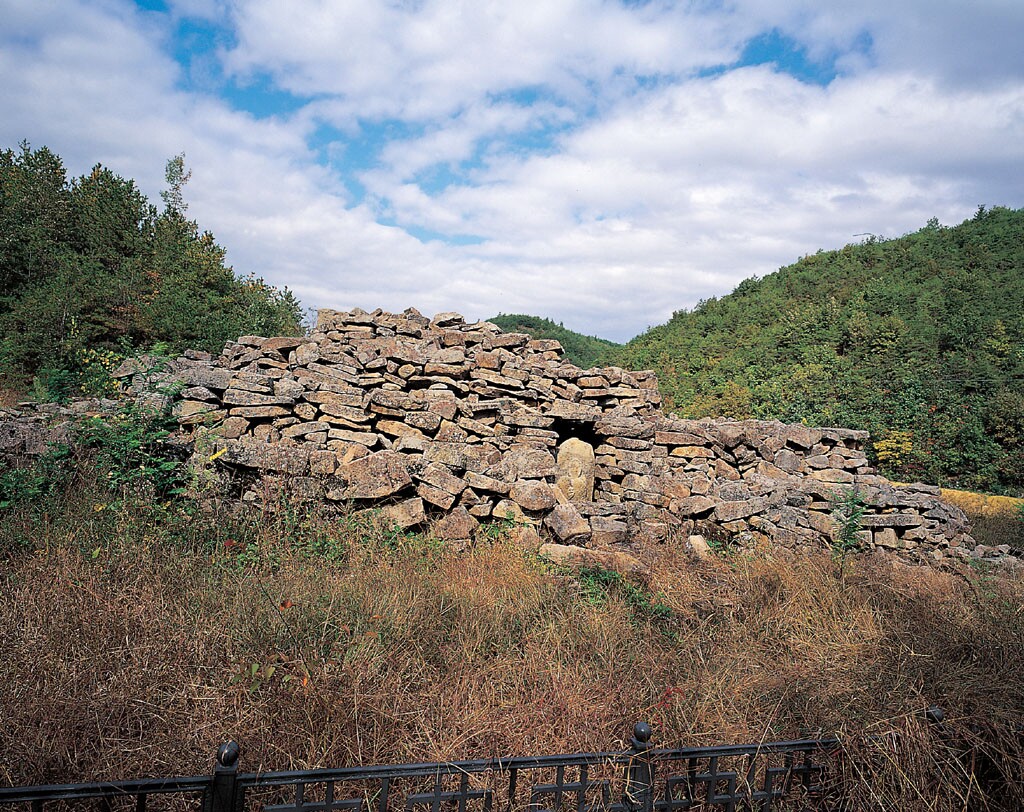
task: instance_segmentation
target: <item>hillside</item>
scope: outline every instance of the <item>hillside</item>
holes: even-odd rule
[[[605,362],[609,355],[622,346],[611,341],[592,336],[587,336],[565,328],[549,319],[521,314],[500,314],[488,320],[508,332],[528,333],[534,339],[556,339],[562,344],[567,360],[582,368],[587,369]]]
[[[891,240],[872,239],[837,250],[809,255],[769,276],[745,280],[729,296],[707,300],[629,342],[612,360],[633,369],[656,369],[668,408],[685,417],[717,415],[768,418],[870,430],[874,441],[872,452],[883,471],[899,479],[1018,494],[1024,489],[1024,210],[981,207],[975,217],[955,227],[942,227],[934,220],[915,233]]]
[[[290,290],[278,290],[252,275],[242,276],[225,264],[225,250],[188,215],[182,191],[189,178],[182,155],[168,161],[162,211],[150,203],[133,182],[98,164],[83,177],[69,179],[60,157],[45,147],[34,150],[24,143],[16,150],[0,150],[0,378],[6,389],[21,389],[34,379],[37,397],[60,397],[102,389],[107,371],[132,349],[156,348],[175,353],[188,349],[219,351],[225,341],[246,333],[293,335],[300,331],[301,310]]]

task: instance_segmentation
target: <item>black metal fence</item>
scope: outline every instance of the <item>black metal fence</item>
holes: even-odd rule
[[[197,810],[204,812],[496,812],[673,812],[680,810],[827,810],[839,808],[839,745],[835,738],[701,748],[657,749],[651,746],[651,727],[642,721],[635,726],[630,750],[516,758],[257,773],[239,773],[239,746],[232,741],[220,746],[213,775],[86,784],[0,788],[0,804],[38,812],[63,812],[82,802],[101,812],[145,812]]]

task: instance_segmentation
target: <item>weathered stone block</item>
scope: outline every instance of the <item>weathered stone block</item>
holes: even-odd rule
[[[227,442],[227,450],[221,459],[225,462],[250,468],[296,475],[305,475],[309,469],[309,450],[296,446],[286,446],[278,444],[257,442],[250,438]]]
[[[425,462],[438,462],[454,469],[461,469],[466,467],[467,459],[470,449],[465,445],[458,443],[429,442],[424,445],[423,453]]]
[[[500,333],[492,336],[488,339],[489,343],[492,348],[512,348],[521,347],[531,340],[530,335],[521,333]]]
[[[649,576],[649,569],[637,558],[624,552],[595,550],[571,545],[549,544],[541,545],[540,555],[557,564],[581,569],[586,568],[601,568],[617,572],[628,577],[644,580]]]
[[[729,449],[734,448],[747,440],[747,436],[746,429],[741,425],[725,423],[713,426],[713,432],[719,442],[724,448]]]
[[[527,516],[519,505],[510,499],[502,499],[494,507],[492,514],[495,519],[510,521],[520,524],[526,524],[535,525],[534,520]]]
[[[292,409],[293,414],[300,420],[314,420],[317,413],[316,407],[312,404],[304,402],[296,404]]]
[[[423,500],[444,510],[450,509],[455,503],[457,497],[447,491],[424,482],[420,482],[416,484],[416,492]]]
[[[289,410],[281,406],[271,405],[265,406],[244,406],[231,408],[228,413],[231,416],[241,417],[249,419],[268,418],[273,418],[286,416],[290,414]]]
[[[492,437],[496,435],[496,431],[494,427],[484,422],[468,417],[460,417],[457,422],[458,427],[468,433],[480,437]]]
[[[763,497],[756,497],[748,500],[719,502],[715,507],[713,516],[716,520],[724,523],[741,519],[762,511],[768,506],[768,500]]]
[[[428,362],[425,364],[423,374],[428,377],[439,376],[458,379],[464,375],[466,371],[461,365],[445,364]]]
[[[220,398],[211,390],[205,387],[199,386],[193,386],[183,389],[178,396],[183,400],[191,400],[215,402]]]
[[[694,516],[708,513],[715,508],[715,501],[705,496],[699,495],[696,495],[678,500],[677,507],[677,511],[680,516]]]
[[[360,408],[341,405],[331,402],[322,402],[319,406],[322,420],[332,423],[340,423],[344,425],[360,425],[370,423],[371,415]]]
[[[378,444],[380,438],[376,433],[363,431],[355,431],[343,429],[330,428],[328,432],[329,439],[336,440],[342,440],[349,443],[358,443],[368,448],[372,448]]]
[[[872,528],[889,527],[893,528],[898,527],[915,527],[921,525],[924,520],[919,514],[913,513],[893,513],[877,515],[868,514],[862,517],[861,522],[862,526]]]
[[[173,408],[173,414],[178,418],[179,422],[184,423],[194,417],[199,416],[200,418],[205,414],[218,411],[218,406],[214,403],[192,400],[185,400],[177,402]]]
[[[506,468],[515,478],[539,478],[556,475],[557,469],[555,459],[547,449],[527,446],[516,444],[506,454],[503,461]]]
[[[506,420],[507,424],[513,426],[541,428],[546,428],[552,425],[554,422],[553,418],[542,414],[532,409],[516,409]]]
[[[895,531],[892,527],[883,527],[876,530],[872,535],[873,542],[877,546],[889,549],[898,549],[901,545],[900,541]]]
[[[416,475],[416,479],[440,489],[454,496],[461,494],[466,487],[466,482],[451,473],[447,467],[438,463],[431,463]]]
[[[231,370],[213,367],[189,367],[176,374],[177,379],[186,385],[200,386],[213,390],[223,391],[227,389],[233,376]]]
[[[595,423],[595,430],[600,434],[606,436],[615,436],[644,439],[653,437],[655,432],[654,424],[633,418],[613,416],[609,415],[598,419]]]
[[[480,367],[471,371],[471,378],[482,380],[495,386],[510,389],[523,389],[523,381],[494,372]]]
[[[225,439],[235,439],[240,437],[248,430],[250,425],[249,421],[241,417],[227,417],[214,431],[221,437]]]
[[[471,539],[474,532],[479,525],[479,521],[469,513],[465,507],[457,507],[436,523],[433,528],[433,533],[437,538],[447,541],[462,541]]]
[[[587,536],[591,533],[590,524],[580,514],[573,504],[558,504],[545,518],[544,523],[562,542]]]
[[[706,560],[712,557],[712,552],[710,547],[704,536],[698,534],[694,534],[689,536],[685,546],[686,550],[699,560]]]
[[[261,349],[265,352],[272,352],[287,353],[287,351],[293,349],[306,342],[306,337],[270,337],[262,342]]]
[[[273,381],[273,389],[274,395],[288,400],[293,403],[300,397],[304,395],[306,391],[302,384],[293,378],[280,378]]]
[[[405,456],[385,449],[341,466],[335,475],[345,483],[342,487],[328,491],[327,498],[334,500],[382,498],[396,493],[412,483]]]
[[[654,434],[654,442],[659,445],[676,446],[700,446],[704,444],[704,438],[692,433],[680,431],[656,431]]]
[[[785,434],[785,440],[790,444],[799,448],[808,449],[821,440],[822,434],[821,429],[815,429],[799,425],[792,425],[787,427]]]
[[[297,346],[294,351],[294,361],[297,365],[304,366],[317,362],[320,358],[320,353],[318,345],[314,343],[305,343]]]
[[[406,414],[403,419],[406,424],[423,431],[431,432],[436,431],[442,420],[442,416],[432,411],[419,411]]]
[[[774,455],[773,464],[778,468],[787,472],[795,472],[800,470],[801,464],[800,457],[793,451],[785,448],[780,450]]]
[[[442,420],[435,436],[436,442],[442,442],[462,444],[466,442],[468,435],[458,424],[447,420]]]
[[[376,431],[392,437],[415,436],[423,437],[423,433],[418,429],[396,420],[379,420],[376,425]]]
[[[510,489],[509,496],[516,504],[527,510],[536,511],[549,510],[558,503],[553,488],[545,482],[526,480],[514,483]]]
[[[609,546],[625,543],[628,538],[628,526],[624,521],[610,516],[592,516],[589,521],[591,528],[591,543],[596,546]]]
[[[332,451],[323,451],[315,450],[310,452],[309,458],[310,470],[310,474],[321,476],[328,476],[333,475],[337,467],[338,459],[336,452]]]
[[[380,512],[381,519],[386,523],[404,529],[421,525],[426,521],[426,515],[423,500],[417,496],[392,505],[385,506]]]
[[[236,406],[292,405],[295,401],[295,397],[270,394],[261,394],[240,389],[227,389],[220,400],[226,405]]]
[[[835,521],[829,514],[818,511],[808,510],[806,513],[806,521],[811,528],[822,535],[830,537],[835,530]]]
[[[830,469],[825,469],[810,472],[809,476],[824,482],[847,484],[851,484],[856,481],[854,474],[844,470]]]
[[[282,437],[291,438],[293,439],[303,437],[306,435],[318,432],[326,432],[330,430],[329,424],[318,422],[300,422],[285,427],[281,429]]]
[[[670,452],[670,456],[680,457],[688,459],[709,459],[715,456],[713,450],[700,446],[681,446],[673,448]]]
[[[499,494],[507,494],[511,488],[510,484],[502,480],[480,473],[472,471],[466,471],[462,478],[470,486],[476,489]]]

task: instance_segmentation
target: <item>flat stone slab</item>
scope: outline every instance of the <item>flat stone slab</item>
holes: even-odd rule
[[[387,451],[380,451],[341,466],[334,475],[345,483],[342,487],[327,491],[327,498],[333,500],[382,498],[396,493],[413,482],[406,464],[406,457],[398,453]]]
[[[861,525],[865,527],[878,528],[888,527],[892,528],[899,527],[915,527],[924,523],[921,516],[917,514],[890,514],[872,515],[868,514],[861,518]]]
[[[546,543],[540,547],[539,554],[554,563],[579,569],[590,568],[599,568],[614,571],[626,576],[642,579],[646,579],[650,573],[649,569],[637,558],[627,553],[615,551],[594,550],[576,546]]]

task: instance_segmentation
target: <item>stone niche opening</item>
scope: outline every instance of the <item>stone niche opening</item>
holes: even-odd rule
[[[553,417],[553,423],[549,429],[558,435],[558,445],[573,437],[587,443],[596,449],[603,441],[603,437],[597,433],[594,421],[573,419],[558,417]]]
[[[554,422],[549,428],[558,434],[557,459],[558,472],[555,485],[572,503],[589,503],[594,500],[597,481],[596,450],[603,440],[596,430],[594,421],[561,417],[553,417]]]

